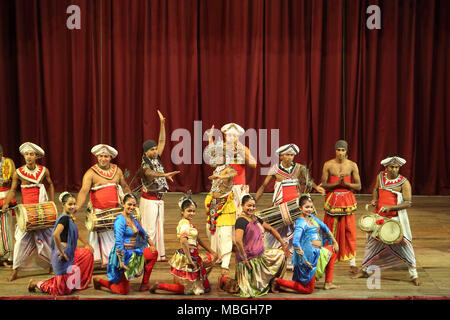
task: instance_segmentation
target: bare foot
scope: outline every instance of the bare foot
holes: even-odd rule
[[[223,291],[221,292],[225,291],[222,289],[222,277],[224,276],[220,275],[218,277],[218,283],[217,281],[218,285],[218,291]]]
[[[271,292],[274,293],[279,293],[279,287],[276,280],[277,280],[276,278],[272,280],[271,287]]]
[[[36,290],[36,284],[33,279],[30,279],[28,283],[28,287],[27,287],[29,292],[35,292]]]
[[[98,278],[94,277],[93,280],[94,289],[97,290],[101,290],[101,285],[99,281],[98,282]]]
[[[159,286],[159,282],[155,282],[151,288],[149,290],[150,293],[155,293]]]
[[[2,263],[4,267],[8,268],[12,268],[12,263],[9,261],[3,261]]]
[[[351,279],[364,278],[368,278],[370,275],[366,272],[361,270],[361,271],[356,274],[350,278],[353,278]]]
[[[416,286],[420,286],[421,284],[421,282],[419,278],[418,277],[413,279],[412,280],[413,284]]]
[[[9,282],[13,281],[17,279],[18,270],[13,270],[9,277],[6,280]]]
[[[324,289],[327,290],[339,288],[340,287],[332,283],[327,283],[327,281],[324,285]]]
[[[147,284],[141,284],[139,290],[139,292],[144,292],[149,291],[149,285]]]
[[[357,274],[358,272],[358,267],[356,266],[350,266],[349,272],[353,274]]]

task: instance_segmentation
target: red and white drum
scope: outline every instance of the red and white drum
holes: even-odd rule
[[[17,223],[20,230],[24,232],[49,228],[53,228],[57,218],[58,214],[57,208],[54,202],[50,201],[48,202],[33,204],[21,204],[17,205],[16,211],[17,217]]]

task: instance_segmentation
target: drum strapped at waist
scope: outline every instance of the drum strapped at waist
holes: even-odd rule
[[[270,225],[275,228],[277,228],[294,224],[296,220],[300,215],[300,210],[298,202],[298,198],[286,202],[266,209],[255,213],[257,216]]]

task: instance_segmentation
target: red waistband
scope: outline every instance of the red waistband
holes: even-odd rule
[[[163,194],[162,193],[158,193],[142,192],[141,194],[142,198],[149,200],[161,200],[163,198]]]

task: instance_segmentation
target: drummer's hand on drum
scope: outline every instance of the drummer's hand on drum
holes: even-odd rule
[[[384,212],[383,213],[387,212],[392,211],[393,207],[392,209],[392,206],[384,206],[380,208],[380,212]]]
[[[377,203],[377,200],[370,200],[372,201],[368,204],[371,206],[375,207]]]

